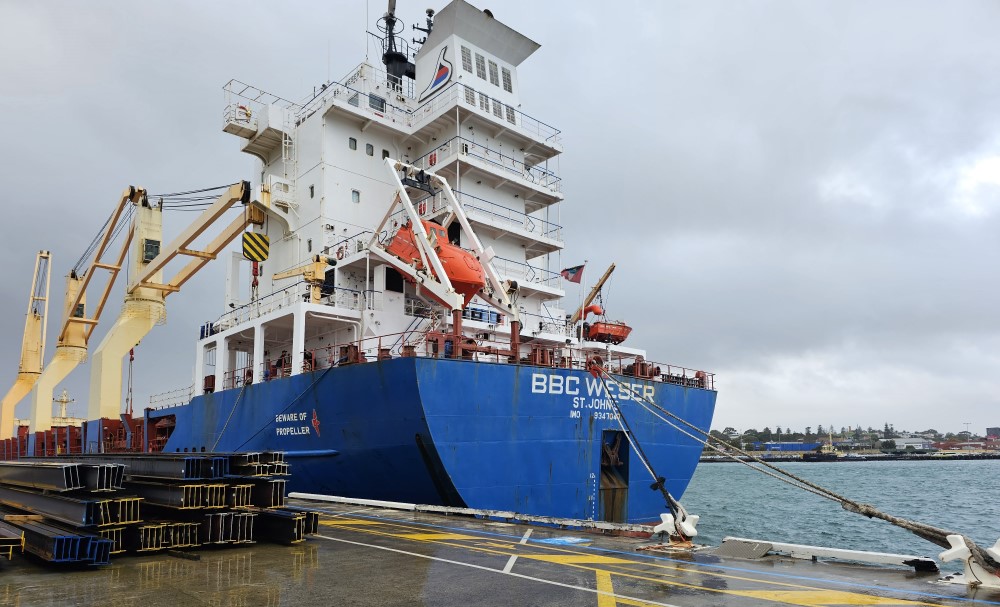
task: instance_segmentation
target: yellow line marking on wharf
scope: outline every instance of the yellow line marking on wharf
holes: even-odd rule
[[[371,535],[435,544],[511,558],[503,570],[370,544],[320,536],[326,539],[365,546],[442,561],[546,583],[596,593],[599,607],[609,607],[619,604],[643,606],[667,604],[614,594],[612,576],[687,589],[805,607],[829,607],[837,605],[918,605],[935,606],[939,604],[821,588],[800,584],[728,574],[653,561],[637,561],[614,556],[608,556],[553,546],[527,543],[527,535],[519,540],[509,540],[471,535],[447,532],[427,532],[426,526],[374,520],[345,518],[331,521],[321,520],[320,524]],[[513,559],[518,557],[593,572],[598,586],[595,590],[512,572]],[[746,582],[765,587],[761,589],[721,589],[692,584],[666,578],[677,578],[680,573]]]

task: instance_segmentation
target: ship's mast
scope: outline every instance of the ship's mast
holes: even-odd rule
[[[386,68],[388,85],[394,90],[398,91],[402,89],[402,78],[405,76],[411,79],[415,79],[415,65],[409,59],[409,46],[399,35],[404,29],[404,23],[395,16],[396,0],[388,0],[388,10],[378,22],[377,27],[383,35],[381,39],[383,52],[382,61]]]

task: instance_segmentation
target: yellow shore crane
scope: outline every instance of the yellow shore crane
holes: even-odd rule
[[[10,437],[13,433],[14,408],[33,387],[41,374],[44,357],[44,350],[46,338],[46,320],[48,313],[49,292],[51,273],[51,255],[49,251],[37,252],[31,290],[29,296],[19,367],[15,382],[3,398],[0,408],[0,438]]]
[[[99,320],[112,288],[127,258],[129,279],[121,313],[93,354],[87,418],[117,417],[121,408],[122,358],[156,325],[166,321],[164,298],[177,290],[224,248],[251,223],[261,223],[264,214],[258,203],[250,203],[250,184],[244,181],[231,186],[205,210],[168,246],[162,247],[162,207],[151,205],[143,188],[130,187],[124,191],[101,236],[90,265],[84,273],[71,272],[67,279],[66,303],[55,355],[42,372],[31,392],[31,431],[48,429],[52,422],[52,404],[54,387],[87,358],[89,340]],[[207,229],[237,202],[245,204],[246,210],[201,250],[189,248]],[[97,269],[107,270],[109,275],[92,312],[87,314],[87,292]],[[104,259],[116,235],[123,227],[130,204],[133,216],[123,243],[115,259]],[[169,281],[163,281],[164,267],[179,255],[194,258]]]

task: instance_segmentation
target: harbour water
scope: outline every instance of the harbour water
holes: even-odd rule
[[[701,515],[699,540],[703,544],[718,545],[724,537],[730,536],[936,557],[940,548],[890,524],[845,511],[836,503],[778,481],[738,463],[700,464],[682,502],[689,512]],[[993,545],[1000,536],[1000,460],[980,461],[903,461],[883,462],[781,463],[780,467],[849,498],[874,505],[884,512],[963,533],[984,547]]]

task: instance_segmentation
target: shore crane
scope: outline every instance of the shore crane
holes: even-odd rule
[[[49,293],[51,273],[51,255],[49,251],[39,251],[36,256],[33,280],[29,297],[18,372],[14,383],[3,398],[0,408],[0,437],[8,437],[13,434],[14,410],[17,404],[31,391],[42,372],[46,334],[46,321],[48,313]]]

